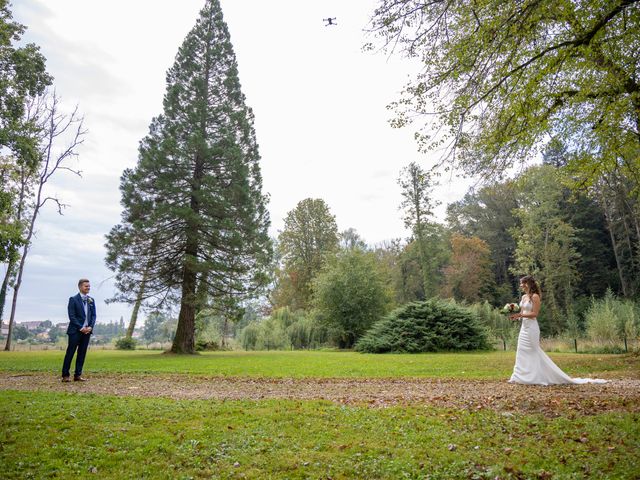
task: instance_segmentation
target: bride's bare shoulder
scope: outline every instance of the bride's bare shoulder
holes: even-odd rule
[[[536,293],[533,293],[531,296],[531,300],[533,301],[538,300],[536,301],[541,301],[541,297],[540,294]]]

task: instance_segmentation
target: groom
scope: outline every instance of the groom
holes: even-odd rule
[[[90,283],[88,279],[80,279],[78,283],[79,294],[69,298],[68,309],[69,325],[67,330],[68,340],[68,346],[66,352],[62,369],[62,382],[70,382],[70,368],[73,357],[77,350],[74,376],[73,381],[86,381],[82,376],[82,371],[85,358],[91,335],[96,319],[96,313],[95,300],[88,295],[90,288]]]

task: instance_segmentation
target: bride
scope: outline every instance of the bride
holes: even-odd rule
[[[511,320],[522,319],[517,348],[516,361],[510,383],[543,385],[564,384],[605,383],[605,380],[572,378],[565,374],[547,355],[539,345],[540,333],[537,317],[541,304],[541,294],[537,284],[532,276],[526,276],[520,279],[520,286],[524,293],[520,303],[520,312],[510,316]]]

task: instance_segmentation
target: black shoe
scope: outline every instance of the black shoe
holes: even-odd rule
[[[71,380],[69,376],[63,376],[62,378],[62,382],[70,382]]]
[[[77,381],[84,382],[88,380],[86,379],[81,376],[74,376],[74,379],[72,380]]]

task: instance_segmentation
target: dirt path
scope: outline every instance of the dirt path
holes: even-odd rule
[[[31,373],[0,372],[0,390],[51,391],[123,396],[164,397],[175,399],[253,400],[274,399],[325,400],[342,404],[362,404],[378,407],[409,404],[475,410],[487,408],[508,414],[517,412],[542,413],[548,416],[579,414],[592,414],[608,411],[640,412],[640,380],[612,380],[605,384],[600,384],[542,387],[509,384],[505,381],[447,379],[443,380],[425,379],[256,379],[244,377],[212,377],[177,375],[131,375],[95,374],[86,382],[63,383],[56,376],[39,372]]]

